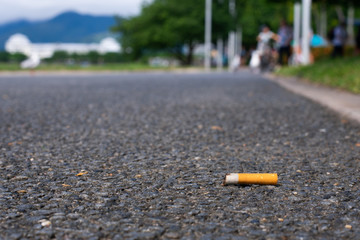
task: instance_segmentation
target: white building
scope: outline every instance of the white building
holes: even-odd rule
[[[117,52],[121,52],[121,47],[119,43],[113,38],[109,37],[102,40],[99,44],[95,43],[86,44],[84,43],[31,43],[27,36],[18,33],[13,35],[9,38],[5,44],[5,50],[10,53],[22,53],[30,58],[35,56],[41,59],[48,58],[52,56],[56,51],[64,51],[70,53],[86,54],[91,51],[96,51],[100,53]]]

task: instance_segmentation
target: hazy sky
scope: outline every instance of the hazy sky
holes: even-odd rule
[[[74,10],[79,12],[100,15],[112,15],[114,14],[126,16],[138,14],[140,11],[143,0],[0,0],[0,24],[6,22],[21,18],[32,20],[39,20],[46,19],[64,11],[70,10]]]

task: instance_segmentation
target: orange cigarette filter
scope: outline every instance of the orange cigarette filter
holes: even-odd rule
[[[277,173],[229,173],[231,174],[227,174],[224,180],[224,185],[234,184],[247,185],[251,184],[272,185],[277,185],[278,177]]]

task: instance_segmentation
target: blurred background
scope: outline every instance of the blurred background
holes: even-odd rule
[[[88,0],[31,0],[0,0],[0,70],[17,70],[21,68],[56,69],[135,69],[181,67],[185,66],[202,67],[208,50],[210,58],[210,67],[224,68],[230,66],[236,57],[239,66],[248,66],[251,60],[252,54],[258,47],[257,37],[265,25],[276,34],[280,33],[281,24],[285,22],[291,32],[291,56],[286,56],[285,64],[296,64],[295,57],[297,49],[294,27],[297,3],[302,10],[303,1],[285,0],[211,0],[211,11],[210,22],[211,26],[210,47],[206,47],[205,38],[206,0],[145,0],[104,0],[100,1]],[[359,55],[360,1],[326,0],[311,0],[309,39],[311,50],[309,63],[322,59],[331,58],[334,48],[332,31],[341,24],[346,32],[346,40],[340,57]],[[278,42],[274,41],[271,46],[275,53],[279,47]]]

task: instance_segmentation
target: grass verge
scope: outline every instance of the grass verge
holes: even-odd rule
[[[360,57],[353,57],[349,58],[329,59],[319,61],[311,65],[305,66],[290,67],[286,67],[282,68],[275,73],[283,76],[294,76],[306,79],[308,81],[353,92],[359,94],[360,92]]]
[[[19,64],[7,63],[0,63],[0,72],[3,71],[17,71],[21,70],[20,66]]]
[[[44,71],[137,71],[160,70],[170,70],[175,69],[170,67],[153,67],[145,64],[137,63],[119,63],[117,64],[112,64],[90,65],[81,65],[73,64],[75,65],[55,64],[42,64],[38,66],[35,70]],[[28,69],[24,70],[20,68],[19,64],[7,63],[0,63],[0,71],[28,71]]]

